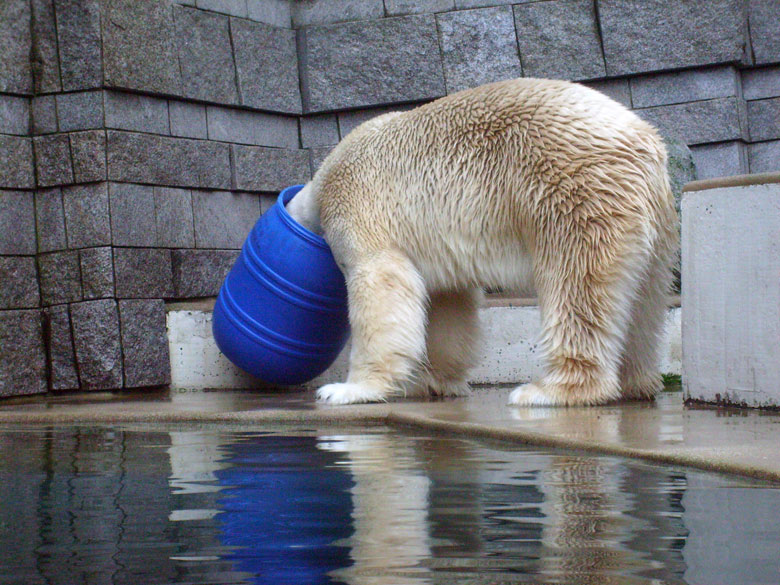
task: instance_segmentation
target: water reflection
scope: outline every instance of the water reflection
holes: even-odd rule
[[[345,434],[226,432],[195,430],[53,428],[44,431],[4,429],[0,437],[0,584],[263,583],[342,583],[360,585],[444,583],[688,584],[780,583],[780,490],[702,473],[661,468],[610,458],[532,451],[508,451],[454,438],[417,436],[386,431]]]

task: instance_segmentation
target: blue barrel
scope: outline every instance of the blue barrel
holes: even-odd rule
[[[344,347],[349,334],[347,292],[344,278],[325,240],[297,223],[285,209],[285,205],[304,186],[296,185],[282,191],[274,205],[260,217],[244,244],[240,255],[221,287],[213,314],[213,335],[221,352],[241,369],[269,383],[287,385],[299,384],[311,380],[329,367]]]

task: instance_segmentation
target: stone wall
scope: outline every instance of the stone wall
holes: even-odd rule
[[[548,76],[582,81],[614,97],[690,147],[701,177],[778,170],[780,157],[780,3],[776,0],[552,0],[529,2],[497,0],[37,0],[0,1],[0,370],[0,396],[80,389],[134,388],[166,384],[169,380],[164,301],[214,296],[251,226],[281,188],[307,180],[335,143],[360,122],[389,109],[407,108],[474,85],[517,76]]]

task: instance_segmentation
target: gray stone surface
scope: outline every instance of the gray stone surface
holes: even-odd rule
[[[37,135],[57,132],[57,122],[55,96],[53,95],[33,97],[31,103],[31,112],[32,132]]]
[[[245,18],[248,16],[247,9],[247,4],[245,0],[195,0],[195,5],[197,8]]]
[[[111,91],[105,91],[105,128],[111,128],[138,131],[166,135],[170,134],[170,128],[168,114],[168,105],[167,100],[148,96]]]
[[[25,395],[46,392],[47,388],[45,352],[40,310],[14,310],[12,311],[0,311],[0,396],[4,397]]]
[[[72,158],[74,181],[78,183],[101,181],[106,179],[106,143],[105,130],[93,130],[91,131],[76,132],[69,134]]]
[[[53,188],[54,189],[39,190],[34,195],[38,253],[66,249],[67,243],[64,213],[61,189]]]
[[[456,9],[462,9],[477,8],[501,5],[517,4],[528,1],[530,0],[459,0],[455,0]]]
[[[455,0],[385,0],[385,7],[387,16],[401,16],[411,14],[416,14],[430,12],[444,12],[454,10],[455,6]]]
[[[300,113],[302,109],[295,35],[294,31],[234,18],[230,22],[239,90],[242,104],[257,108],[286,113]]]
[[[167,336],[165,303],[161,300],[146,299],[142,300],[119,300],[119,309],[123,358],[124,386],[130,388],[164,385],[170,383],[170,361]]]
[[[154,187],[154,199],[157,235],[157,246],[172,248],[195,248],[194,223],[192,209],[192,198],[189,190],[163,187]]]
[[[112,298],[75,303],[70,306],[75,351],[82,390],[105,390],[122,388],[122,368],[120,332],[117,304]]]
[[[105,75],[107,86],[135,89],[161,93],[180,94],[182,90],[182,83],[174,38],[173,16],[171,4],[164,0],[147,0],[141,3],[134,0],[106,0],[103,22]]]
[[[68,304],[47,308],[44,313],[47,325],[45,334],[48,348],[48,359],[50,375],[51,390],[73,390],[79,388],[79,383],[71,325],[70,314]]]
[[[31,0],[32,14],[32,34],[33,40],[31,56],[31,62],[35,93],[59,91],[61,86],[59,67],[55,17],[54,13],[53,0]]]
[[[629,108],[632,108],[631,93],[628,79],[613,79],[611,80],[601,80],[585,82],[584,85],[602,93]]]
[[[69,250],[38,255],[38,264],[40,280],[40,289],[41,301],[44,306],[78,301],[82,299],[81,278],[78,251],[74,250]]]
[[[0,134],[8,134],[24,136],[29,134],[30,128],[30,102],[29,98],[14,96],[0,94]]]
[[[305,116],[300,118],[300,131],[302,146],[307,148],[338,144],[339,140],[338,118],[330,113],[325,115]]]
[[[313,176],[327,156],[333,149],[334,145],[326,146],[316,147],[309,149],[310,157],[311,174]]]
[[[748,147],[749,167],[751,173],[775,172],[780,171],[780,140],[751,144]]]
[[[672,190],[675,198],[677,211],[680,212],[680,202],[683,196],[682,189],[685,184],[698,178],[697,171],[694,158],[691,150],[682,139],[672,136],[665,136],[664,140],[668,155],[668,168]]]
[[[82,295],[85,300],[104,298],[112,298],[114,294],[113,256],[111,247],[98,247],[79,250],[79,257],[82,281]]]
[[[299,143],[298,127],[297,118],[289,116],[283,116],[216,106],[207,106],[208,134],[209,139],[214,140],[246,144],[287,148],[297,148]]]
[[[149,248],[114,248],[115,291],[117,298],[169,298],[173,296],[173,286],[170,250]]]
[[[747,103],[747,112],[749,131],[751,140],[756,142],[769,140],[780,139],[780,97],[776,98],[752,101]]]
[[[189,102],[174,100],[169,100],[168,104],[170,125],[170,133],[176,137],[199,138],[204,139],[208,137],[206,112],[206,107],[203,105]]]
[[[38,307],[40,302],[37,273],[35,258],[31,256],[0,256],[0,298],[0,309],[17,309]]]
[[[742,0],[713,0],[706,2],[669,2],[638,0],[599,1],[599,14],[607,72],[611,76],[722,63],[742,62],[745,58],[745,49],[747,30]]]
[[[33,86],[30,62],[31,42],[31,18],[30,3],[25,0],[4,0],[0,5],[0,56],[0,92],[17,93],[27,94],[32,92]]]
[[[292,20],[294,29],[306,26],[358,20],[374,20],[384,17],[384,8],[382,0],[301,0],[291,3]]]
[[[0,188],[32,188],[35,184],[35,178],[33,168],[32,146],[30,138],[16,136],[0,135]]]
[[[73,183],[73,173],[70,149],[70,142],[67,134],[56,134],[33,138],[38,186],[43,187]]]
[[[667,73],[635,77],[630,79],[631,94],[634,107],[640,108],[710,99],[740,95],[740,80],[739,73],[734,67],[727,66],[716,68]]]
[[[740,140],[720,143],[700,145],[691,147],[696,167],[698,179],[707,179],[748,173],[747,150],[745,144]]]
[[[235,193],[227,191],[193,191],[192,200],[196,247],[201,248],[216,248],[239,249],[243,244],[246,237],[260,215],[259,199],[256,195],[244,193]]]
[[[286,0],[247,0],[248,17],[252,20],[283,28],[289,28],[292,26],[291,17],[291,4]]]
[[[175,296],[179,298],[194,298],[214,296],[219,292],[219,288],[238,257],[240,251],[234,250],[173,250],[172,255]]]
[[[780,63],[780,7],[777,0],[747,0],[749,11],[750,35],[753,54],[756,64]]]
[[[102,128],[104,124],[103,101],[103,91],[86,91],[80,92],[60,94],[56,95],[57,116],[61,132]]]
[[[361,124],[377,116],[394,111],[407,111],[415,108],[419,104],[407,104],[403,105],[398,105],[343,112],[337,115],[341,138],[345,137],[353,130]]]
[[[191,98],[221,103],[234,104],[239,102],[236,84],[236,74],[234,65],[227,17],[191,8],[176,6],[174,12],[177,50],[182,74],[184,95]]]
[[[656,107],[636,110],[637,114],[664,132],[678,135],[684,139],[689,145],[734,140],[745,138],[746,130],[740,102],[737,98],[719,98],[717,99],[674,105]]]
[[[99,0],[54,0],[57,28],[60,66],[63,89],[67,91],[102,87],[103,73],[101,53],[100,7]]]
[[[742,81],[743,97],[747,100],[761,99],[775,97],[780,97],[780,66],[774,66],[742,71]]]
[[[110,180],[143,183],[164,186],[211,188],[230,188],[231,174],[229,146],[218,142],[167,137],[110,130],[108,134],[108,176]]]
[[[115,246],[153,247],[157,245],[157,233],[155,217],[155,211],[154,190],[152,186],[118,183],[109,183],[109,192],[112,240]]]
[[[32,192],[0,190],[0,254],[9,255],[31,255],[36,253],[34,202]]]
[[[306,28],[298,32],[303,92],[304,111],[310,113],[323,111],[429,99],[444,95],[445,87],[434,15],[429,14]]]
[[[304,150],[281,149],[249,146],[231,145],[234,168],[234,188],[244,191],[279,191],[287,186],[304,183],[310,179],[309,154]]]
[[[63,188],[63,204],[65,215],[67,239],[69,248],[75,249],[89,247],[110,245],[111,241],[108,194],[105,182],[85,185],[73,186]]]
[[[605,76],[605,69],[594,5],[591,0],[557,0],[519,5],[514,7],[515,22],[524,76],[571,79],[587,79]]]
[[[437,15],[444,72],[447,92],[450,93],[491,82],[523,76],[515,33],[512,8],[507,6],[482,9],[454,12]]]

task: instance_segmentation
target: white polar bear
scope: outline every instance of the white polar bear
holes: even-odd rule
[[[473,364],[479,334],[478,311],[483,287],[535,287],[539,297],[546,373],[540,380],[520,386],[510,394],[511,405],[598,405],[622,399],[650,399],[659,390],[658,351],[673,256],[677,246],[676,211],[667,173],[665,148],[655,129],[606,96],[580,85],[562,81],[517,78],[456,93],[410,111],[380,116],[357,127],[332,151],[313,178],[287,206],[295,219],[324,235],[346,277],[353,340],[347,383],[326,385],[317,391],[319,400],[334,404],[383,401],[395,394],[417,390],[442,396],[466,393],[468,368]]]

